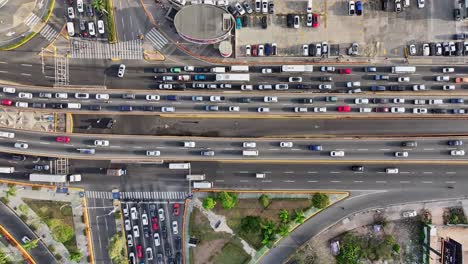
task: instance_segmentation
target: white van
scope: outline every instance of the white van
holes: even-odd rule
[[[81,109],[81,104],[79,103],[68,103],[68,106],[66,106],[70,109]]]
[[[12,173],[16,170],[15,169],[14,167],[0,167],[0,173]]]
[[[429,104],[434,105],[443,104],[443,100],[441,99],[431,99],[430,101],[429,99]]]
[[[398,168],[386,168],[386,173],[389,174],[398,174],[399,171]]]
[[[210,182],[193,182],[193,188],[197,189],[200,188],[206,189],[208,188],[212,188],[213,186],[214,185]]]
[[[15,136],[15,134],[11,132],[4,132],[0,131],[0,137],[9,138],[14,138]]]
[[[75,35],[74,25],[73,22],[67,22],[67,28],[68,34],[71,38],[72,37]]]
[[[258,156],[259,154],[258,150],[243,150],[242,154],[244,155],[242,156]]]
[[[264,173],[256,173],[256,178],[262,179],[266,177],[266,174]]]

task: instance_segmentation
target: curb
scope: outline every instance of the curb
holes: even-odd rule
[[[87,210],[87,202],[85,197],[82,198],[83,206],[83,214],[85,221],[86,230],[88,243],[88,250],[90,258],[90,263],[93,264],[95,263],[93,247],[93,245],[91,237],[91,228],[89,224],[89,216]]]
[[[0,233],[2,233],[6,236],[8,241],[12,243],[13,245],[21,251],[22,255],[29,263],[36,264],[36,262],[31,256],[11,234],[1,225],[0,226]]]

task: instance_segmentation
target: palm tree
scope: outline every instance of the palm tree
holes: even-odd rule
[[[279,214],[279,217],[282,223],[287,223],[289,219],[289,212],[287,210],[283,209],[282,209]]]
[[[285,236],[289,234],[289,228],[287,224],[281,224],[278,229],[278,232],[281,236]]]
[[[6,192],[6,196],[7,198],[11,196],[14,196],[12,197],[16,196],[16,190],[15,186],[10,186]]]
[[[23,247],[26,250],[30,250],[36,248],[38,244],[38,239],[36,239],[31,241],[30,241],[24,244]]]
[[[295,215],[294,220],[295,223],[302,224],[305,220],[305,215],[303,211],[301,210],[299,211],[295,211]]]
[[[105,9],[106,6],[105,5],[103,1],[104,0],[93,0],[92,5],[93,8],[97,10],[97,11],[101,13],[103,12],[107,13],[107,11]]]

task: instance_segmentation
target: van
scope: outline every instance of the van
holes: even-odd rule
[[[0,167],[0,173],[12,173],[16,170],[15,169],[14,167]]]
[[[410,5],[410,0],[403,0],[403,6],[405,7],[409,7]]]
[[[75,35],[74,26],[73,22],[67,22],[67,28],[68,34],[71,38],[72,37]]]
[[[81,104],[79,103],[68,103],[68,108],[71,109],[81,109]]]
[[[429,99],[429,104],[434,105],[443,104],[443,100],[441,99],[431,99],[430,101]]]
[[[4,132],[0,131],[0,137],[9,138],[14,138],[15,136],[15,134],[11,132]]]
[[[244,155],[242,156],[258,156],[259,154],[258,150],[243,150],[242,154]]]
[[[264,173],[256,173],[256,178],[261,179],[265,178],[266,176],[266,174]]]

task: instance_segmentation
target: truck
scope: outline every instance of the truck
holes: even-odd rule
[[[191,166],[190,163],[169,163],[169,169],[190,169]]]
[[[29,180],[33,182],[41,182],[60,183],[64,183],[68,181],[71,182],[80,182],[81,180],[81,175],[79,174],[67,174],[69,175],[61,174],[30,174]]]
[[[249,66],[231,66],[230,71],[233,72],[249,72]]]
[[[248,74],[216,74],[216,81],[220,81],[218,82],[225,81],[229,82],[232,81],[249,82],[250,80],[250,74],[246,73]]]
[[[190,174],[186,175],[186,180],[191,181],[201,181],[205,180],[205,174],[197,174],[199,175],[193,174]]]
[[[311,65],[283,65],[281,69],[282,72],[313,72],[313,66]]]
[[[120,176],[125,175],[127,171],[123,169],[107,169],[106,175],[111,176]]]
[[[259,151],[257,150],[243,150],[242,155],[245,156],[257,156],[259,155]]]
[[[392,68],[392,73],[415,73],[416,71],[416,67],[412,66],[395,66],[393,67]]]
[[[468,83],[468,77],[459,77],[455,79],[455,83]]]
[[[216,73],[224,73],[226,72],[226,68],[224,67],[215,67],[211,69],[211,72]]]
[[[204,182],[193,182],[193,188],[201,189],[205,189],[212,188],[213,186],[212,182],[202,181]]]
[[[0,173],[12,173],[16,170],[15,169],[14,167],[0,167]]]

